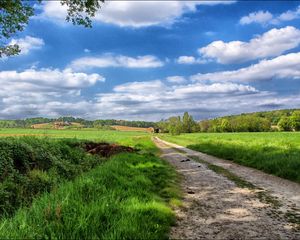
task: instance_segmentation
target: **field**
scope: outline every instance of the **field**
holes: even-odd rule
[[[300,183],[300,133],[296,132],[272,132],[268,133],[202,133],[182,134],[177,136],[163,135],[160,137],[163,139],[189,148],[198,151],[206,153],[222,158],[234,161],[239,164],[259,169],[265,172]]]
[[[135,127],[131,127],[125,126],[113,125],[115,126],[110,126],[113,128],[120,131],[137,131],[148,132],[152,132],[152,128],[147,128]]]
[[[135,147],[140,148],[146,148],[155,152],[156,149],[150,140],[150,136],[148,133],[140,131],[119,131],[109,130],[87,129],[74,130],[72,129],[59,130],[53,129],[33,129],[11,128],[4,128],[0,130],[0,137],[9,137],[32,136],[54,138],[72,138],[86,140],[109,142],[116,142],[121,144]]]
[[[174,224],[175,218],[171,206],[179,204],[178,180],[175,170],[169,165],[154,155],[157,150],[147,133],[137,132],[106,131],[93,129],[80,130],[1,129],[0,148],[1,162],[0,203],[0,238],[22,239],[43,238],[63,238],[67,239],[92,238],[127,239],[167,239],[170,226]],[[87,154],[82,147],[90,140],[101,142],[116,143],[134,147],[135,153],[121,153],[109,158]]]

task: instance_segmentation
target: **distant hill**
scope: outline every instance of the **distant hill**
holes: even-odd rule
[[[117,120],[113,119],[97,120],[86,120],[81,118],[67,117],[62,117],[54,119],[38,117],[39,118],[30,118],[19,120],[0,120],[0,128],[57,128],[64,127],[62,128],[71,127],[97,128],[102,128],[106,126],[122,126],[142,128],[147,128],[156,126],[154,122],[140,121],[135,121]],[[60,125],[59,123],[63,123]]]

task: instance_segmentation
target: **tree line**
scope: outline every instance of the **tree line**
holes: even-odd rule
[[[0,120],[0,128],[31,128],[31,126],[35,124],[46,123],[63,122],[76,123],[80,123],[83,127],[88,128],[101,128],[105,126],[112,126],[117,125],[133,127],[141,127],[146,128],[155,126],[155,122],[139,121],[135,121],[117,120],[113,119],[99,120],[86,120],[82,118],[77,118],[69,116],[67,117],[53,118],[45,118],[41,117],[33,118],[29,118],[21,120]]]
[[[169,133],[175,135],[182,133],[201,132],[258,132],[281,131],[300,131],[300,110],[294,109],[289,109],[285,110],[280,110],[265,112],[260,112],[245,114],[230,116],[215,118],[213,119],[203,120],[199,122],[194,121],[193,117],[187,112],[182,117],[178,116],[171,117],[166,120],[162,120],[157,123],[157,128],[159,128],[161,132],[165,133]]]

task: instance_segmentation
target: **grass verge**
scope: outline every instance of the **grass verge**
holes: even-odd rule
[[[26,239],[39,238],[89,239],[95,238],[108,239],[166,239],[170,226],[176,221],[169,204],[178,202],[179,192],[176,171],[166,163],[153,155],[142,154],[120,154],[112,157],[109,161],[78,177],[74,181],[64,183],[54,190],[35,200],[30,208],[20,209],[13,218],[2,219],[0,223],[0,238]]]

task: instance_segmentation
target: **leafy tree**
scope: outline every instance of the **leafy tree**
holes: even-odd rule
[[[291,126],[291,122],[289,117],[285,116],[283,116],[278,123],[278,126],[281,131],[291,131],[292,127]]]
[[[199,123],[201,133],[202,132],[208,132],[209,128],[210,130],[210,126],[211,122],[208,120],[204,120]]]
[[[193,132],[193,127],[194,129],[196,124],[195,121],[193,119],[193,117],[187,112],[185,112],[182,119],[182,131],[186,133],[190,133]]]
[[[170,117],[168,120],[169,124],[168,126],[169,132],[173,135],[178,135],[184,131],[182,131],[183,129],[182,123],[180,117],[181,116],[176,116],[178,117]]]
[[[221,131],[223,132],[227,132],[231,131],[231,128],[229,120],[225,118],[226,119],[222,119],[221,124]]]
[[[6,56],[11,56],[20,53],[20,49],[17,44],[13,45],[9,45],[6,43],[8,39],[15,35],[18,32],[23,31],[28,23],[30,17],[34,15],[34,1],[10,0],[1,0],[0,3],[0,58]],[[97,11],[101,6],[101,2],[104,2],[104,0],[60,0],[61,4],[68,6],[66,21],[71,22],[75,25],[81,25],[85,27],[91,27],[91,18],[94,17]],[[43,0],[36,0],[37,3],[41,3]]]
[[[295,131],[299,131],[300,129],[300,111],[294,111],[290,118],[290,122],[291,128],[295,130]]]

